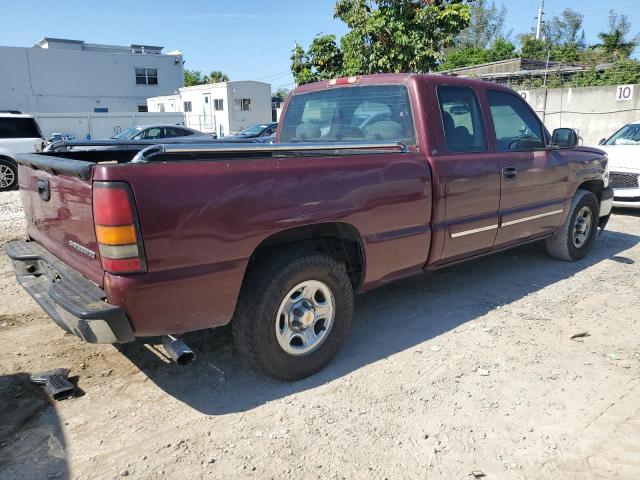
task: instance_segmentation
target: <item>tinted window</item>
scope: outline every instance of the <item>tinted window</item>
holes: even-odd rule
[[[0,138],[43,138],[34,119],[30,118],[18,118],[7,117],[3,118],[0,118]]]
[[[466,87],[448,86],[438,86],[438,95],[447,147],[450,152],[476,152],[486,150],[486,140],[482,118],[478,101],[476,95],[472,89]]]
[[[171,138],[172,137],[180,137],[189,135],[193,134],[189,131],[188,131],[175,127],[165,127],[165,137]]]
[[[415,144],[415,137],[408,94],[405,85],[378,85],[374,86],[342,87],[295,95],[292,97],[283,121],[281,137],[281,142],[390,141],[399,141],[409,144]]]
[[[518,96],[507,93],[489,90],[487,95],[496,136],[496,148],[500,151],[523,151],[538,150],[544,148],[543,132],[541,124],[522,99]]]

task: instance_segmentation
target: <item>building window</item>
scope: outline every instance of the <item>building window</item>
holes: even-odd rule
[[[183,101],[184,111],[185,112],[192,112],[192,102],[190,101],[185,101],[184,103]]]
[[[159,103],[158,106],[158,112],[165,112],[165,107],[164,103]]]
[[[104,107],[96,107],[95,109],[94,107],[94,112],[97,113],[108,113],[108,108]]]
[[[251,110],[251,99],[245,98],[241,98],[243,99],[234,99],[234,110],[238,110],[247,111]]]
[[[224,110],[224,100],[222,99],[214,99],[214,110],[216,111],[220,111]]]
[[[156,68],[135,68],[136,82],[137,85],[158,85],[158,76]]]
[[[149,112],[148,111],[148,106],[146,105],[138,105],[138,112],[143,113]]]

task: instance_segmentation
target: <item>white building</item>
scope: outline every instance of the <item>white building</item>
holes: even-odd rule
[[[272,121],[271,88],[270,84],[254,81],[231,81],[219,83],[180,88],[177,94],[150,98],[147,101],[149,112],[185,112],[185,125],[208,133],[215,132],[221,137],[236,133],[253,124]]]
[[[42,113],[89,112],[129,112],[146,111],[148,97],[171,94],[183,85],[183,59],[180,51],[162,54],[162,47],[141,45],[119,46],[91,44],[75,40],[44,38],[32,47],[0,47],[0,109]]]

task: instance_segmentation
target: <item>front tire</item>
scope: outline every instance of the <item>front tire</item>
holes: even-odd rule
[[[8,191],[16,189],[18,185],[18,171],[17,167],[14,163],[9,160],[0,158],[0,192]]]
[[[295,381],[309,376],[324,368],[335,356],[342,346],[349,330],[353,315],[353,289],[344,264],[326,255],[317,253],[294,253],[275,257],[265,261],[249,273],[242,291],[232,324],[234,339],[238,348],[254,368],[269,376],[286,381]]]
[[[578,190],[573,200],[570,213],[562,226],[558,229],[554,235],[545,240],[546,250],[551,257],[566,261],[576,261],[585,258],[591,249],[597,235],[599,216],[599,203],[596,197],[592,192],[584,190]]]

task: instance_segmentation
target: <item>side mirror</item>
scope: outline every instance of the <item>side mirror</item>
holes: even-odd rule
[[[606,138],[602,138],[598,143],[598,145],[604,145],[606,141]]]
[[[560,148],[573,148],[578,145],[578,136],[574,129],[568,128],[558,128],[553,131],[552,138],[552,144]]]

